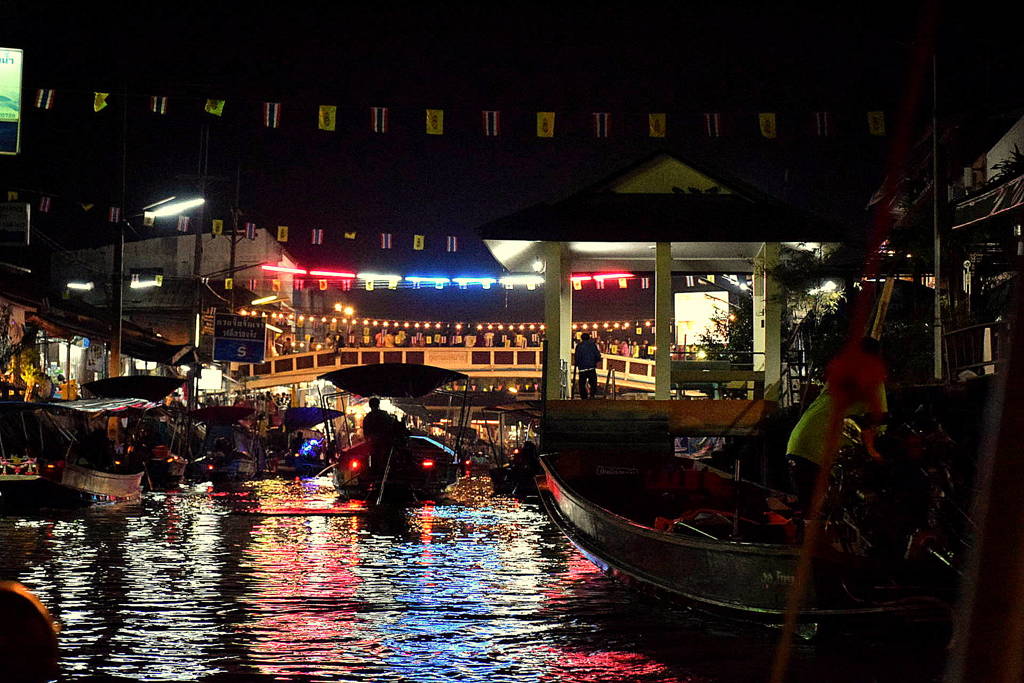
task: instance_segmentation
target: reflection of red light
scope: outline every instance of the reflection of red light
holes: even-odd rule
[[[432,468],[434,465],[434,461],[429,459],[426,459],[422,461],[422,467],[427,468]]]
[[[352,459],[349,464],[349,469],[354,471],[359,469],[360,467],[360,461],[357,459]]]

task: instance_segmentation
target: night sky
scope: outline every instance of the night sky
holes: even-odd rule
[[[497,273],[499,268],[473,233],[475,227],[535,203],[561,198],[653,152],[668,151],[713,167],[817,213],[861,231],[869,218],[864,206],[883,176],[890,139],[866,135],[865,111],[886,110],[890,131],[908,82],[908,66],[925,22],[916,3],[856,3],[822,16],[822,4],[681,3],[633,10],[497,5],[389,7],[357,6],[296,13],[286,3],[258,13],[179,4],[151,8],[127,4],[58,12],[37,2],[7,2],[0,9],[0,44],[26,50],[23,152],[18,158],[0,157],[0,180],[7,187],[56,197],[55,209],[37,224],[58,246],[72,248],[110,239],[104,211],[82,212],[82,201],[104,207],[122,203],[122,152],[127,156],[124,206],[138,207],[171,194],[186,195],[199,165],[200,130],[208,124],[210,189],[208,218],[227,217],[239,171],[242,210],[261,227],[290,226],[289,249],[303,265],[453,276]],[[1018,43],[994,18],[939,12],[940,110],[1003,112],[1021,106]],[[812,136],[811,111],[833,111],[836,135],[826,140]],[[670,132],[664,141],[646,137],[646,113],[667,111]],[[762,111],[778,112],[779,140],[759,138],[755,116]],[[323,103],[339,106],[337,132],[316,130],[316,108]],[[370,106],[390,106],[390,133],[376,136],[369,130]],[[535,137],[535,111],[557,111],[555,139]],[[503,111],[501,136],[484,138],[480,121],[483,108]],[[424,135],[424,108],[445,109],[445,135]],[[723,112],[723,137],[710,139],[703,132],[702,113]],[[263,101],[283,102],[280,129],[262,126]],[[610,138],[593,138],[590,113],[612,112]],[[36,112],[30,102],[38,87],[56,89],[54,109]],[[217,119],[201,111],[206,98],[226,99],[225,115]],[[92,112],[92,92],[112,91],[111,105],[99,114]],[[169,96],[167,116],[149,113],[149,95]],[[128,89],[127,146],[122,146],[121,93]],[[388,252],[379,249],[379,233],[393,232],[396,246]],[[460,237],[458,254],[444,252],[445,235]],[[313,227],[326,230],[323,247],[309,244]],[[412,250],[412,235],[426,234],[426,250]],[[345,231],[357,231],[356,241],[342,239]]]

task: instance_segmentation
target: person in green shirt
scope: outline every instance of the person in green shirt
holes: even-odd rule
[[[792,486],[804,509],[810,504],[819,471],[825,458],[833,411],[837,411],[840,418],[835,428],[842,429],[842,419],[853,418],[862,425],[861,437],[867,453],[874,459],[880,461],[881,457],[875,447],[875,432],[882,428],[887,408],[885,385],[885,368],[878,341],[872,338],[865,338],[851,345],[832,361],[826,371],[826,383],[821,393],[804,412],[791,432],[786,450]]]

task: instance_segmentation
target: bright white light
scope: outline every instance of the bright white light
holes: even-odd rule
[[[271,324],[267,323],[266,328],[274,332],[279,334],[283,332],[283,330]]]
[[[536,259],[532,264],[532,270],[535,272],[540,273],[544,271],[544,263],[540,259]]]
[[[131,289],[142,289],[156,287],[161,285],[155,280],[140,281],[133,281],[129,284]]]
[[[196,198],[192,199],[171,202],[160,206],[149,213],[155,217],[160,217],[177,215],[191,208],[205,204],[205,198]]]
[[[836,290],[838,286],[834,281],[828,280],[823,283],[820,287],[814,288],[808,291],[809,294],[813,295],[832,292]]]
[[[544,283],[544,277],[539,275],[523,274],[514,274],[501,277],[499,281],[501,284],[506,286],[513,285],[540,285]]]
[[[388,274],[383,274],[368,272],[362,272],[357,274],[358,278],[365,281],[399,281],[403,279],[400,275]]]
[[[258,298],[251,301],[251,305],[259,305],[269,303],[275,301],[278,297],[274,295]]]
[[[91,282],[68,282],[66,286],[70,289],[77,290],[89,291],[94,289],[94,283],[90,281]]]

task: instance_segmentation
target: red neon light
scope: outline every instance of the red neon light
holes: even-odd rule
[[[263,264],[261,268],[267,271],[287,273],[298,274],[307,274],[307,271],[303,269],[283,267]]]
[[[319,270],[311,270],[307,273],[314,276],[333,277],[352,279],[356,277],[355,273]]]
[[[434,461],[429,459],[426,459],[421,462],[423,468],[432,468],[434,465]]]
[[[593,276],[594,280],[618,279],[622,279],[635,277],[635,275],[631,273],[607,273],[605,274],[598,274]]]
[[[589,281],[593,278],[588,275],[584,276],[580,275],[581,276],[574,276],[569,277],[572,282],[579,282]]]

